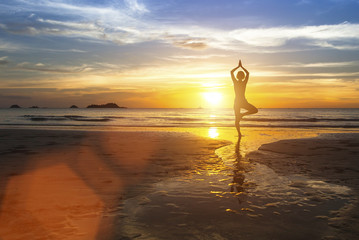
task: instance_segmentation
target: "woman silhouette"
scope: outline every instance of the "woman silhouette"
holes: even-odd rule
[[[254,114],[258,112],[258,109],[247,101],[245,97],[246,86],[249,78],[249,72],[242,65],[241,60],[239,60],[239,62],[238,66],[231,70],[231,77],[234,85],[235,97],[234,104],[235,120],[235,124],[238,134],[238,136],[241,136],[240,127],[239,123],[242,118],[247,115]],[[244,72],[239,70],[235,78],[234,73],[238,68],[243,68]],[[247,112],[241,113],[241,108],[242,108],[248,111]]]

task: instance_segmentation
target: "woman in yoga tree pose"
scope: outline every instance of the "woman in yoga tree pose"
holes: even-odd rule
[[[235,97],[234,104],[235,120],[235,124],[238,134],[239,138],[241,136],[240,127],[240,121],[244,116],[257,113],[258,109],[247,101],[245,97],[246,86],[249,78],[249,72],[242,65],[242,63],[240,59],[239,62],[238,66],[231,70],[231,77],[234,85]],[[239,68],[243,68],[243,71],[238,71],[238,72],[235,78],[234,73]],[[248,111],[247,112],[241,113],[241,108],[242,108]]]

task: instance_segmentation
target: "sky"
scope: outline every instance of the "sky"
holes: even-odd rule
[[[282,108],[289,107],[314,108],[359,107],[359,0],[165,0],[4,0],[0,0],[0,107],[6,108],[11,105],[67,108],[73,104],[82,107],[92,104],[114,102],[121,106],[141,108],[167,108],[232,107],[234,95],[230,72],[241,60],[250,73],[246,96],[248,101],[259,108]]]

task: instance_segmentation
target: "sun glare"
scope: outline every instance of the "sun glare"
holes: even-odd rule
[[[207,103],[212,106],[216,106],[220,104],[222,100],[222,94],[218,92],[207,92],[203,93],[203,96]]]
[[[208,130],[208,136],[211,138],[216,138],[220,135],[219,134],[216,127],[210,127]]]

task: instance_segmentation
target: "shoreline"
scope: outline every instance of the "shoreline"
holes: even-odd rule
[[[121,206],[126,199],[149,193],[152,189],[151,185],[165,179],[193,171],[194,160],[201,161],[209,157],[215,161],[214,150],[228,142],[201,138],[187,133],[163,132],[129,132],[38,130],[1,130],[0,139],[3,143],[0,147],[0,153],[2,157],[0,171],[0,194],[1,198],[0,215],[0,236],[5,239],[27,238],[32,235],[37,238],[66,239],[93,239],[97,238],[110,239],[116,236],[116,219],[123,214]]]
[[[359,169],[358,160],[354,157],[359,155],[359,133],[349,133],[323,133],[315,137],[295,139],[286,139],[266,144],[262,144],[256,151],[250,153],[249,157],[255,162],[268,165],[278,173],[283,175],[288,174],[304,174],[314,178],[344,185],[359,191],[359,180],[349,177],[353,174],[359,173]],[[283,169],[280,162],[284,159],[291,163]],[[346,175],[348,179],[341,179],[342,175]]]
[[[215,239],[266,239],[270,236],[276,239],[303,239],[304,235],[311,239],[346,239],[357,234],[355,227],[358,221],[354,212],[358,206],[357,200],[358,191],[354,192],[340,182],[328,182],[303,173],[303,169],[297,172],[291,172],[287,157],[273,157],[273,152],[264,150],[289,141],[293,144],[291,159],[299,157],[306,159],[312,155],[304,156],[301,150],[309,141],[311,147],[323,136],[311,138],[329,131],[325,129],[313,132],[303,128],[285,132],[281,129],[244,129],[245,136],[237,144],[234,129],[225,128],[175,129],[162,128],[149,131],[142,129],[138,131],[116,131],[36,130],[10,129],[0,131],[1,142],[5,142],[0,151],[5,158],[0,164],[1,184],[0,226],[8,226],[0,230],[5,239],[14,239],[18,236],[50,236],[54,239],[94,239],[99,236],[103,239],[181,239],[192,238]],[[343,131],[334,131],[338,141],[346,141]],[[353,151],[354,145],[343,151]],[[311,171],[319,166],[307,166]],[[8,180],[5,186],[3,174]],[[21,232],[17,226],[24,226]],[[322,158],[327,152],[322,152]]]
[[[323,239],[355,239],[359,234],[359,168],[358,162],[359,152],[359,133],[324,133],[316,137],[308,138],[282,140],[262,145],[258,150],[250,153],[248,157],[256,164],[264,164],[274,171],[280,176],[290,179],[289,186],[303,193],[309,200],[323,205],[328,202],[333,202],[322,214],[315,217],[327,223],[328,227],[327,234]]]

